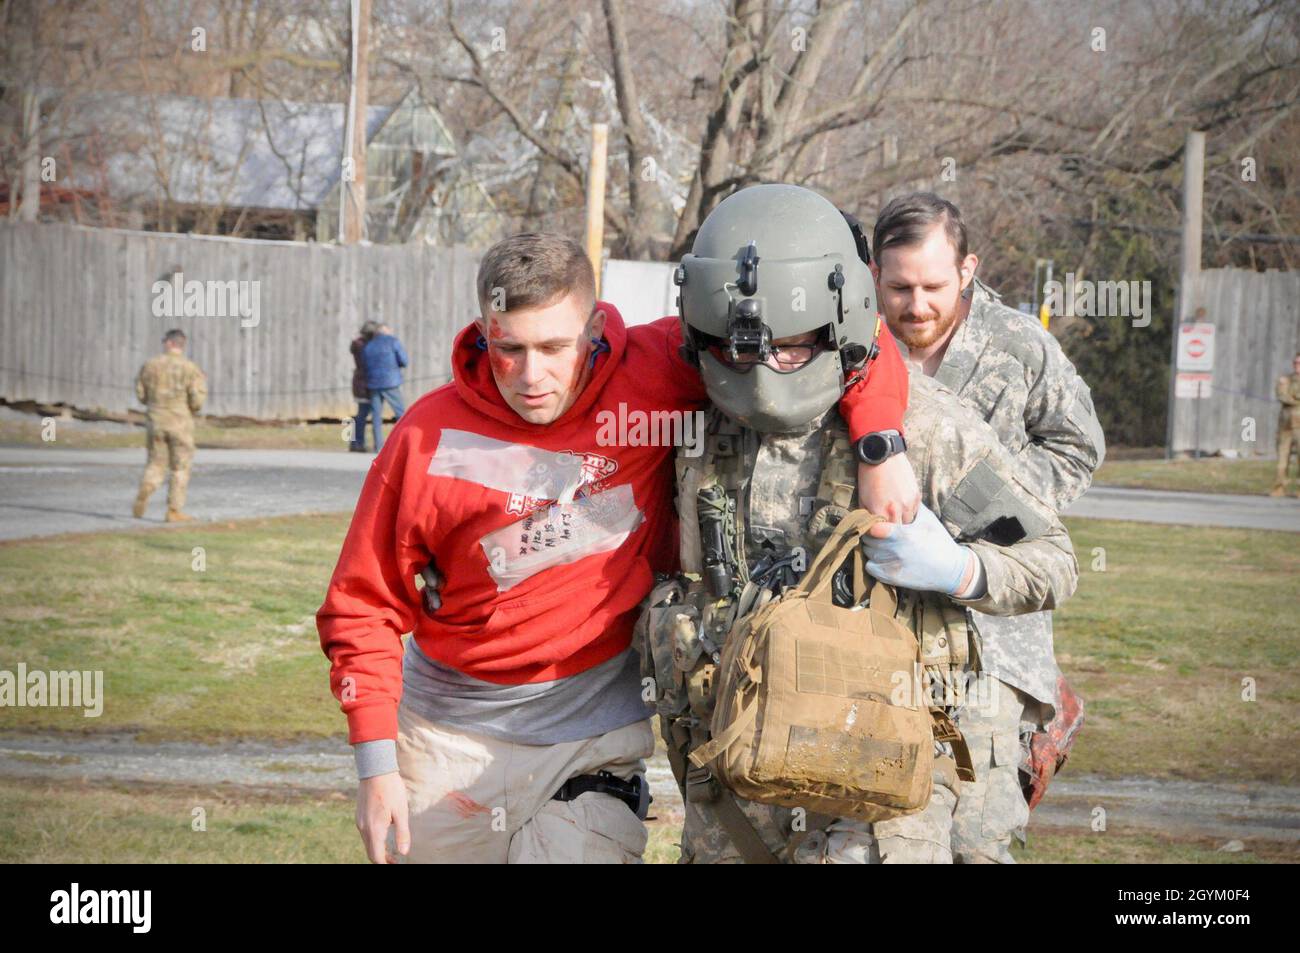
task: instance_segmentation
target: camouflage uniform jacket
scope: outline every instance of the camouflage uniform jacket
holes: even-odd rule
[[[148,360],[141,369],[136,380],[136,393],[139,400],[147,406],[149,423],[159,430],[183,430],[193,425],[193,414],[200,410],[207,396],[206,377],[196,364],[179,354],[163,353]]]
[[[1058,605],[1074,592],[1078,571],[1068,534],[1056,514],[1019,485],[1014,458],[977,414],[934,380],[912,373],[904,425],[909,439],[908,455],[916,469],[923,502],[938,514],[947,513],[971,474],[983,468],[995,475],[1035,529],[1033,536],[1006,546],[980,540],[966,542],[980,558],[987,582],[985,595],[973,600],[950,600],[956,606],[1001,614],[1033,612]],[[850,454],[847,430],[833,409],[801,432],[757,435],[758,446],[744,486],[747,564],[802,546],[811,553],[817,548],[808,526],[821,486],[828,433]],[[684,722],[708,720],[689,679],[679,688],[672,673],[678,660],[672,625],[653,623],[657,611],[663,624],[672,618],[672,611],[651,610],[647,613],[646,650],[659,685],[659,710],[665,717],[663,733],[670,746],[685,740]],[[702,572],[697,491],[709,459],[679,452],[677,505],[680,518],[682,569],[695,574]],[[731,837],[714,810],[703,804],[689,810],[683,845],[697,861],[732,854]],[[736,800],[768,849],[782,855],[788,834],[790,810]],[[920,598],[940,602],[948,598],[934,593],[912,593],[900,591],[900,603]],[[953,536],[962,535],[956,522],[941,515],[940,519]],[[810,815],[809,830],[823,826],[829,819]],[[856,474],[856,462],[849,462],[847,473]]]
[[[1087,385],[1077,373],[1054,337],[1032,318],[1003,304],[992,289],[975,279],[969,313],[955,331],[935,378],[984,418],[1013,455],[1020,484],[1057,512],[1086,492],[1105,455],[1104,438]],[[1058,670],[1054,658],[1050,615],[1045,613],[1008,619],[975,618],[981,637],[985,670],[1028,694],[1045,706],[1055,706]]]
[[[1276,385],[1276,395],[1282,406],[1280,411],[1278,429],[1282,431],[1287,429],[1300,430],[1300,374],[1280,375]]]
[[[987,592],[977,599],[953,601],[985,614],[1007,616],[1053,608],[1074,593],[1078,571],[1068,534],[1054,511],[1040,502],[1023,484],[1014,457],[975,412],[934,381],[914,372],[910,379],[909,404],[904,423],[909,443],[908,456],[916,471],[923,502],[937,513],[953,536],[960,536],[960,528],[947,514],[947,504],[969,474],[981,463],[987,464],[1032,515],[1041,531],[1034,537],[1006,546],[982,540],[962,540],[979,556],[987,579]],[[806,502],[816,496],[822,467],[820,427],[798,434],[763,434],[749,488],[747,519],[749,561],[760,555],[765,543],[774,551],[805,544]],[[838,425],[832,409],[821,426]]]

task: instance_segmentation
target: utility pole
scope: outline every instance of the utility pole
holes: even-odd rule
[[[340,241],[345,244],[359,243],[365,235],[366,185],[366,135],[368,103],[368,38],[371,9],[371,0],[351,0],[351,62],[350,91],[345,130],[345,156],[339,203],[340,227]]]
[[[15,68],[14,85],[20,89],[20,106],[19,175],[10,179],[9,197],[11,218],[15,213],[22,222],[36,222],[39,217],[41,194],[40,115],[40,95],[45,34],[43,28],[48,19],[40,3],[30,0],[20,0],[15,21],[15,34],[8,45],[13,47],[11,65]],[[19,188],[20,201],[15,203],[15,183]]]
[[[608,125],[603,123],[592,125],[592,139],[587,191],[586,250],[594,271],[597,297],[600,293],[603,237],[603,214],[606,178]]]
[[[21,202],[19,213],[20,220],[26,222],[37,222],[39,213],[41,192],[40,155],[40,122],[39,118],[40,100],[37,90],[33,87],[23,91],[21,99],[22,107],[22,168]]]
[[[1185,142],[1182,213],[1181,264],[1171,334],[1171,350],[1166,443],[1166,459],[1172,459],[1177,405],[1176,384],[1180,334],[1181,326],[1193,312],[1193,290],[1199,282],[1202,254],[1203,180],[1204,176],[1205,133],[1198,131],[1189,131]],[[1195,400],[1200,400],[1198,389]]]

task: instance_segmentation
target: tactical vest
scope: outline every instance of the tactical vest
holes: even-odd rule
[[[684,799],[712,803],[744,857],[751,862],[771,862],[771,856],[728,791],[721,786],[708,766],[694,767],[688,759],[691,752],[710,741],[716,672],[727,637],[738,620],[765,603],[778,588],[793,584],[857,500],[857,464],[846,426],[837,413],[831,413],[821,431],[821,459],[818,488],[804,524],[803,538],[789,552],[751,562],[747,549],[748,487],[757,461],[760,435],[739,426],[715,409],[710,411],[703,455],[693,458],[680,451],[676,459],[682,575],[659,579],[638,624],[644,677],[654,678],[661,732]],[[921,639],[923,670],[916,673],[916,691],[929,692],[937,742],[956,755],[943,762],[956,791],[956,777],[973,780],[968,753],[953,720],[974,656],[974,634],[967,611],[940,595],[900,590],[897,617]]]

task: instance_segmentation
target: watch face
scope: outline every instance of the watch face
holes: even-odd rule
[[[874,463],[882,462],[887,457],[889,449],[889,443],[886,438],[878,434],[869,434],[862,441],[863,454],[867,462]]]

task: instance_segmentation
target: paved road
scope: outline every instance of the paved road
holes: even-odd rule
[[[69,533],[164,525],[166,485],[154,494],[144,521],[132,518],[131,509],[146,459],[145,449],[86,450],[0,447],[0,540]],[[344,512],[352,510],[373,455],[326,451],[205,449],[198,452],[192,472],[186,511],[200,520],[223,520],[319,512]]]
[[[165,506],[165,488],[154,495],[146,522],[134,520],[129,513],[145,458],[144,449],[79,450],[31,447],[0,447],[0,540],[161,524]],[[199,519],[221,520],[314,512],[347,512],[353,508],[372,455],[339,451],[206,449],[198,452],[192,476],[187,510]],[[1095,487],[1067,512],[1072,516],[1200,526],[1227,526],[1300,532],[1300,499],[1224,495]]]
[[[1095,486],[1067,510],[1067,516],[1171,524],[1232,527],[1300,532],[1300,499],[1228,494],[1211,494]]]

